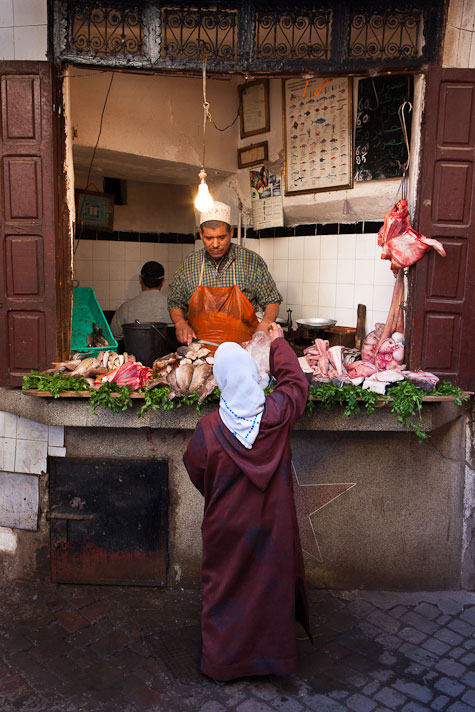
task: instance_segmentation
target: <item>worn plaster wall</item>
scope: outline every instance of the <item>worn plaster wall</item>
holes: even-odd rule
[[[47,40],[47,0],[0,0],[0,60],[46,60]]]
[[[471,0],[450,0],[443,49],[443,57],[442,62],[444,67],[465,68],[475,68],[475,3]]]

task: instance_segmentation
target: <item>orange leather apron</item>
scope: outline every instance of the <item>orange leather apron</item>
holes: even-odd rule
[[[251,339],[259,323],[256,316],[254,308],[247,298],[236,284],[235,265],[233,261],[233,277],[234,285],[230,287],[210,287],[201,285],[204,269],[204,257],[201,269],[199,285],[190,299],[188,311],[188,322],[195,332],[198,338],[219,344],[229,340],[240,344]]]

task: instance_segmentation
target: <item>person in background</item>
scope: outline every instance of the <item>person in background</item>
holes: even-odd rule
[[[277,381],[272,393],[266,397],[259,383],[257,366],[251,355],[235,343],[223,343],[216,351],[213,372],[221,394],[218,410],[200,420],[183,457],[191,481],[204,497],[202,576],[202,646],[201,671],[218,683],[249,675],[290,674],[297,670],[296,620],[303,625],[310,638],[305,574],[293,493],[290,436],[291,428],[306,408],[309,384],[290,345],[284,340],[282,328],[273,322],[268,328],[270,339],[270,371]]]
[[[179,342],[189,344],[195,338],[218,344],[228,340],[241,343],[250,339],[256,330],[266,330],[271,322],[275,321],[282,298],[264,260],[253,251],[232,243],[231,207],[216,201],[212,209],[200,215],[200,235],[205,248],[188,256],[176,272],[169,290],[168,301],[170,316],[176,327],[176,335]],[[263,320],[259,323],[255,310],[263,311]]]
[[[123,324],[132,323],[137,319],[141,322],[158,322],[169,323],[169,315],[167,307],[167,298],[161,292],[165,279],[164,267],[156,261],[150,261],[143,264],[139,277],[141,292],[135,297],[124,302],[116,311],[111,322],[111,330],[114,337],[118,340],[124,339],[122,328]]]

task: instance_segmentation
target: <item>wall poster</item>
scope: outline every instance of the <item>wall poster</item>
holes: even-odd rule
[[[317,77],[309,79],[296,78],[283,81],[284,133],[284,161],[285,195],[342,189],[353,187],[353,174],[352,141],[353,133],[352,110],[352,79],[348,77]]]
[[[280,227],[284,225],[283,202],[281,186],[281,174],[275,174],[270,172],[263,164],[250,170],[250,180],[251,196],[253,216],[253,229],[256,230],[274,227]]]

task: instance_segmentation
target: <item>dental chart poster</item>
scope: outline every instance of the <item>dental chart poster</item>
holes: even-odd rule
[[[350,188],[353,186],[352,138],[353,134],[352,109],[352,79],[347,77],[317,77],[309,79],[297,78],[283,81],[284,133],[284,159],[285,195]]]
[[[253,229],[255,230],[273,227],[280,227],[284,225],[283,202],[282,195],[281,174],[270,173],[264,165],[260,165],[250,170],[250,183],[253,218]]]

